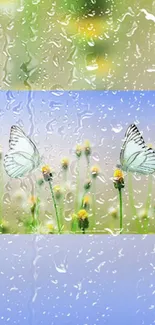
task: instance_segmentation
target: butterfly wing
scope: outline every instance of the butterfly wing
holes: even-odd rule
[[[27,152],[31,155],[33,155],[34,151],[36,148],[35,144],[33,143],[31,139],[27,137],[27,136],[21,128],[20,130],[20,127],[14,125],[11,127],[9,143],[9,147],[11,150],[15,150],[16,152],[20,152],[24,147],[25,152]]]
[[[12,126],[11,129],[9,143],[9,151],[6,155],[4,159],[4,166],[7,173],[10,177],[16,178],[24,176],[38,166],[40,162],[40,158],[39,153],[35,145],[18,126]]]
[[[121,165],[123,170],[128,171],[135,172],[143,174],[150,174],[154,172],[155,172],[155,151],[151,148],[147,147],[143,138],[136,125],[132,124],[133,125],[130,125],[126,132],[125,136],[125,140],[122,147],[120,155],[120,159]]]

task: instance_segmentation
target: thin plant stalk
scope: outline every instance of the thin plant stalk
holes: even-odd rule
[[[3,170],[2,161],[2,157],[0,157],[0,220],[4,219],[3,218],[3,201],[4,187],[3,176],[3,172],[2,168]],[[0,154],[1,156],[1,151]]]
[[[72,228],[72,231],[76,232],[76,231],[78,227],[77,220],[74,220],[72,223],[71,230]],[[80,208],[81,209],[83,209],[84,208],[83,203],[84,198],[86,194],[87,194],[89,190],[87,189],[85,189],[83,194],[81,203]],[[82,232],[85,233],[85,229],[82,228]]]
[[[82,234],[85,234],[85,228],[82,228]]]
[[[39,220],[40,206],[40,201],[39,197],[37,197],[36,202],[35,212],[34,215],[35,221],[37,225],[39,224]]]
[[[36,228],[39,224],[39,218],[38,220],[39,212],[39,204],[38,200],[39,202],[38,197],[36,203],[35,202],[31,208],[32,220],[31,226],[32,224],[33,228]]]
[[[96,179],[94,179],[92,183],[92,210],[93,214],[92,227],[93,229],[95,226],[95,222],[96,224],[95,220],[96,216]]]
[[[27,224],[26,222],[26,226],[28,233],[30,229],[32,231],[30,232],[35,232],[35,228],[37,227],[39,223],[38,221],[38,217],[39,211],[37,206],[38,202],[37,203],[38,199],[37,197],[36,199],[36,203],[34,200],[33,206],[32,204],[30,211],[31,209],[31,216],[32,220],[29,220]],[[30,176],[29,182],[30,180],[31,188],[31,194],[32,198],[35,198],[36,196],[36,189],[33,181],[31,177]]]
[[[84,198],[88,192],[88,190],[86,189],[83,194],[82,199],[81,205],[80,208],[81,210],[83,207],[83,202]]]
[[[151,203],[152,196],[151,195],[152,193],[153,179],[152,175],[149,175],[148,184],[148,192],[146,202],[146,211],[147,217],[144,224],[145,224],[145,228],[144,226],[145,230],[144,228],[145,233],[149,233],[148,232],[149,216],[148,216]]]
[[[145,219],[144,217],[143,224],[143,231],[140,233],[144,234],[148,234],[148,228],[149,222],[149,218],[148,215]]]
[[[90,160],[89,156],[86,157],[87,161],[86,174],[86,179],[89,179],[90,173]]]
[[[60,224],[58,210],[57,205],[54,194],[53,189],[52,183],[53,182],[49,181],[49,185],[51,193],[54,206],[56,215],[58,230],[59,235],[61,233],[61,229]]]
[[[148,184],[148,191],[146,203],[146,212],[148,213],[151,203],[151,197],[152,199],[151,195],[152,193],[153,179],[152,175],[149,175]]]
[[[40,195],[39,191],[39,187],[36,180],[36,187],[33,182],[32,180],[32,194],[35,198],[36,195],[36,201],[32,209],[31,209],[33,221],[33,223],[35,226],[36,228],[39,224],[39,220],[40,208],[40,202],[39,193]]]
[[[130,172],[128,175],[128,187],[129,199],[130,205],[132,209],[133,216],[137,217],[136,218],[137,225],[138,231],[139,233],[140,231],[140,225],[137,215],[137,211],[134,203],[133,192],[132,176],[132,175]]]
[[[40,192],[39,194],[39,187],[37,183],[36,188],[36,198],[37,196],[36,201],[35,215],[35,219],[38,225],[39,222],[38,217],[39,219],[40,207],[40,201],[39,196]]]
[[[64,218],[64,212],[65,214],[64,207],[64,194],[63,192],[62,197],[60,203],[60,210],[59,208],[60,214],[60,220],[61,230],[63,228]]]
[[[122,204],[122,189],[121,188],[117,191],[119,191],[119,199],[120,213],[120,234],[122,234],[123,228],[123,219]]]
[[[63,170],[63,181],[65,186],[66,186],[67,178],[67,170]]]
[[[76,214],[78,210],[79,198],[79,193],[80,179],[80,160],[78,157],[77,160],[78,158],[77,163],[77,171],[76,184],[76,188],[75,203],[75,212]]]
[[[128,182],[129,196],[130,205],[132,209],[133,215],[136,216],[137,214],[137,213],[134,202],[133,193],[133,188],[132,179],[132,175],[130,172],[128,175]]]
[[[67,170],[63,170],[63,177],[64,189],[64,193],[63,191],[61,200],[60,213],[60,219],[61,229],[62,229],[64,225],[63,226],[65,214],[65,201],[66,191],[67,175]]]
[[[78,227],[77,220],[78,219],[74,218],[71,223],[71,232],[77,233],[76,232]]]

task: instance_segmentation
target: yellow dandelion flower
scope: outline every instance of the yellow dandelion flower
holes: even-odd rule
[[[59,200],[62,196],[63,192],[61,186],[57,185],[56,184],[53,188],[55,195],[56,199]]]
[[[88,181],[87,179],[84,185],[84,189],[88,191],[90,188],[92,184],[92,181],[88,179]]]
[[[42,167],[42,175],[43,173],[44,180],[49,182],[50,181],[53,179],[53,174],[51,169],[49,165],[46,165]]]
[[[106,73],[111,69],[113,64],[112,60],[108,59],[109,60],[105,60],[104,57],[99,57],[96,59],[97,69],[97,73],[100,74]]]
[[[16,204],[21,205],[22,205],[27,199],[26,193],[22,190],[20,188],[19,192],[18,190],[13,193],[13,202],[14,200]]]
[[[91,199],[89,195],[85,195],[83,199],[83,200],[82,204],[84,209],[89,209],[91,201]]]
[[[37,200],[37,197],[32,195],[31,197],[30,195],[29,201],[31,205],[32,205],[36,204]]]
[[[96,178],[99,174],[100,170],[98,166],[93,166],[91,169],[91,173],[93,178]]]
[[[114,172],[113,178],[114,177],[116,179],[120,179],[124,178],[123,172],[119,169],[116,169]]]
[[[138,212],[138,215],[139,219],[144,220],[149,219],[147,218],[152,218],[153,216],[153,210],[151,209],[148,210],[144,208],[142,210],[141,208]]]
[[[80,158],[82,154],[82,146],[78,144],[76,147],[75,152],[77,157]]]
[[[56,192],[60,192],[61,190],[61,189],[60,185],[55,185],[54,188],[55,193]]]
[[[69,165],[69,159],[65,157],[61,160],[62,169],[63,168],[65,170],[67,170]]]
[[[86,210],[84,209],[82,209],[78,211],[78,218],[84,220],[87,218],[88,218],[88,214]]]
[[[87,139],[84,144],[84,152],[86,156],[87,157],[91,155],[91,145],[89,141]]]
[[[106,30],[109,30],[109,26],[106,21],[107,20],[103,21],[103,19],[96,18],[86,17],[88,18],[77,20],[79,21],[71,20],[69,24],[69,28],[72,32],[74,30],[77,35],[81,37],[90,38],[94,38],[94,39],[98,38],[105,33]]]
[[[114,172],[113,179],[114,187],[120,190],[122,188],[124,188],[124,177],[123,173],[120,169],[116,169]]]
[[[119,213],[118,208],[112,207],[111,207],[108,209],[108,215],[115,219],[117,219],[119,215],[119,214],[118,211]]]
[[[112,64],[113,64],[111,60],[106,60],[103,56],[94,57],[88,55],[86,59],[86,67],[88,71],[93,71],[95,70],[97,74],[99,74],[108,73],[111,68],[112,68]]]
[[[5,219],[1,219],[0,224],[1,227],[5,227],[9,224],[8,223]]]
[[[54,230],[54,226],[52,222],[53,221],[48,221],[46,224],[46,228],[47,228],[49,232],[53,232]]]
[[[85,197],[84,195],[83,202],[87,204],[90,203],[90,196],[86,195]]]
[[[42,173],[47,173],[51,172],[51,169],[49,165],[46,165],[42,167]]]
[[[8,221],[4,220],[6,219],[1,219],[0,224],[0,233],[3,234],[8,233],[9,232],[9,228],[8,225],[9,225]]]
[[[85,209],[81,209],[80,211],[79,209],[78,216],[78,226],[82,231],[84,235],[85,232],[85,228],[86,230],[89,226],[88,214],[86,210]]]
[[[138,211],[138,215],[139,219],[147,219],[148,217],[148,211],[144,208],[145,209],[141,209]]]

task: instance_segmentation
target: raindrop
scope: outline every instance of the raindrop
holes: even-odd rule
[[[55,268],[58,273],[66,273],[68,268],[68,264],[61,263],[58,265],[57,266],[54,260],[54,262]]]
[[[121,132],[123,128],[122,125],[118,124],[116,126],[112,126],[112,131],[116,133],[120,133]]]
[[[99,162],[100,158],[99,159],[99,154],[95,152],[94,152],[92,156],[93,160],[96,160],[94,161]]]

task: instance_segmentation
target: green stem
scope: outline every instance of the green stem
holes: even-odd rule
[[[87,161],[87,166],[86,175],[86,179],[89,179],[90,177],[90,161],[89,156],[86,157]]]
[[[4,218],[3,217],[3,199],[4,187],[3,176],[2,163],[2,159],[0,156],[0,172],[1,170],[0,175],[0,219]],[[1,150],[1,147],[0,149]],[[1,155],[1,152],[0,153]]]
[[[132,208],[133,214],[135,216],[137,216],[137,212],[135,207],[133,195],[133,190],[132,179],[132,175],[133,174],[129,173],[128,178],[128,184],[129,192],[128,190],[129,194],[129,198],[130,204]]]
[[[36,195],[36,203],[34,207],[33,218],[33,219],[35,226],[38,226],[39,224],[39,220],[40,206],[39,191],[39,187],[37,183],[37,180],[36,182],[36,186],[33,185],[32,191],[34,198]]]
[[[82,228],[82,233],[85,234],[85,228]]]
[[[122,234],[123,228],[123,220],[122,205],[122,191],[123,190],[119,189],[119,198],[120,212],[120,234]]]
[[[67,181],[68,171],[68,166],[67,168],[63,168],[62,170],[63,174],[63,179],[65,190],[66,188]]]
[[[128,187],[129,199],[130,205],[132,209],[133,216],[136,217],[137,229],[138,233],[142,232],[141,231],[141,226],[139,220],[137,216],[137,211],[135,207],[133,195],[133,190],[132,179],[132,175],[130,172],[128,175]]]
[[[61,231],[59,219],[58,210],[54,194],[53,190],[52,183],[53,182],[49,181],[49,185],[52,196],[54,206],[56,215],[57,222],[58,228],[58,232],[60,235]]]
[[[63,227],[64,217],[64,212],[65,214],[64,207],[64,194],[62,194],[62,196],[60,206],[60,219],[61,229]]]
[[[149,220],[148,215],[143,221],[143,229],[142,233],[147,234],[149,233],[148,228]]]
[[[149,175],[148,186],[148,191],[146,203],[146,209],[147,215],[151,204],[151,195],[152,191],[153,179],[152,175]]]
[[[78,159],[77,164],[77,174],[76,185],[76,189],[75,204],[75,213],[79,212],[78,211],[79,196],[79,189],[80,181],[79,177],[80,173],[79,168],[80,170],[80,160],[81,159],[77,158]]]
[[[32,222],[31,226],[34,228],[37,226],[36,209],[36,204],[35,202],[31,208]]]
[[[73,219],[71,223],[71,232],[72,232],[76,233],[77,229],[77,220],[75,219]]]
[[[96,180],[94,179],[92,184],[92,188],[93,192],[92,193],[92,210],[93,214],[92,227],[94,228],[95,227],[95,223],[96,211]]]
[[[81,209],[85,208],[83,206],[83,202],[84,198],[88,192],[88,190],[85,190],[82,197],[82,200],[80,208]]]
[[[38,221],[40,210],[40,200],[37,196],[36,206],[35,211],[35,217],[36,223],[39,223],[39,219]]]
[[[147,217],[143,224],[144,224],[144,232],[147,233],[148,233],[149,223],[149,211],[151,203],[151,199],[152,199],[151,195],[152,191],[153,179],[152,175],[149,175],[148,184],[148,192],[146,202],[146,211]]]
[[[64,187],[64,191],[62,195],[61,201],[60,212],[60,219],[61,227],[62,229],[64,221],[65,213],[65,201],[66,191],[67,175],[67,170],[64,170],[63,173],[63,179]]]

